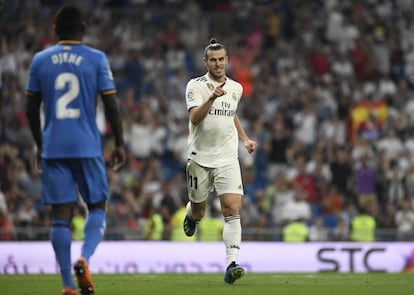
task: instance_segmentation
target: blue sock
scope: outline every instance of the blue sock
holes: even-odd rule
[[[63,283],[63,287],[69,287],[76,288],[72,275],[71,252],[71,234],[69,222],[67,220],[59,219],[52,220],[52,224],[50,233],[52,245],[58,262],[61,274],[62,281]]]
[[[103,236],[106,224],[105,223],[105,211],[98,209],[94,209],[89,212],[86,222],[84,232],[85,230],[85,235],[84,242],[81,255],[89,262],[90,257],[92,256]]]

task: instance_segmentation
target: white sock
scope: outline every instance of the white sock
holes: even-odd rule
[[[237,260],[241,242],[241,226],[240,215],[235,216],[229,216],[225,217],[225,222],[223,230],[223,240],[225,245],[226,251],[227,266],[232,262]]]
[[[191,209],[191,203],[189,200],[186,205],[187,216],[188,216],[192,218]]]

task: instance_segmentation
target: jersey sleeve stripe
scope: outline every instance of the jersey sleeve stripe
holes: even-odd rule
[[[116,89],[110,89],[112,90],[107,90],[100,92],[104,95],[108,95],[117,93],[116,92]]]
[[[37,92],[29,91],[31,90],[26,90],[25,93],[27,95],[32,96],[36,94],[37,94]]]

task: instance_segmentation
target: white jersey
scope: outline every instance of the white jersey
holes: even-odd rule
[[[242,96],[243,89],[241,84],[227,77],[226,83],[223,88],[226,94],[215,99],[206,117],[198,125],[194,125],[189,119],[188,157],[202,166],[212,168],[221,167],[234,162],[238,157],[238,146],[239,142],[237,130],[234,121],[239,101]],[[186,98],[187,110],[200,105],[209,99],[212,95],[216,87],[222,84],[211,79],[206,75],[191,80],[187,83],[186,92]]]

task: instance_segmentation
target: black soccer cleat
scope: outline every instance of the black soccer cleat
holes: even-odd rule
[[[196,221],[192,219],[187,215],[186,215],[183,223],[183,227],[185,234],[189,237],[193,236],[195,234],[196,230],[197,221]]]
[[[234,262],[233,262],[227,267],[226,272],[224,277],[224,281],[229,284],[233,284],[236,280],[240,279],[244,274],[244,269],[239,265]]]

